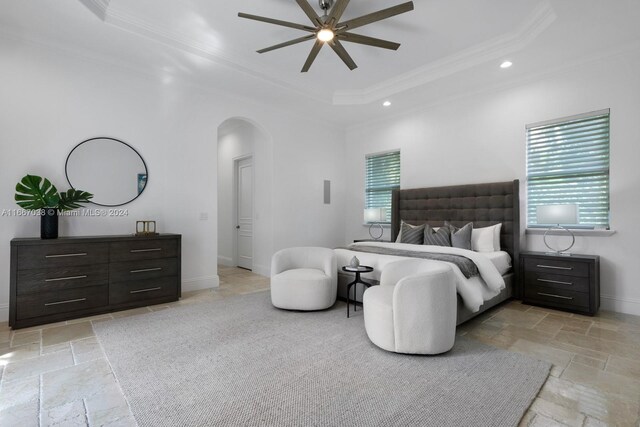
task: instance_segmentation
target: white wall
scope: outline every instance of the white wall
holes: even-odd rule
[[[501,181],[521,179],[522,212],[525,200],[525,124],[532,123],[611,107],[611,226],[618,232],[611,237],[578,237],[574,252],[601,255],[601,290],[603,308],[640,315],[640,287],[637,280],[637,266],[639,255],[640,227],[636,224],[640,207],[640,176],[638,138],[640,134],[640,56],[637,51],[589,63],[546,77],[540,80],[467,97],[379,122],[353,128],[347,132],[347,161],[349,167],[347,202],[347,241],[368,236],[367,228],[362,226],[362,210],[364,206],[364,162],[365,154],[401,148],[401,188],[410,188]],[[525,248],[531,250],[545,250],[540,236],[527,235]]]
[[[242,119],[229,119],[218,128],[218,263],[223,265],[234,266],[235,248],[234,238],[236,231],[234,188],[235,184],[235,168],[234,161],[241,157],[252,155],[254,177],[253,232],[253,271],[259,274],[269,275],[270,263],[273,245],[272,202],[272,144],[270,138],[254,125]]]
[[[309,112],[309,119],[298,114],[279,111],[270,106],[239,99],[228,94],[173,82],[165,84],[162,80],[115,65],[84,59],[64,51],[56,51],[0,36],[0,156],[2,163],[0,170],[0,210],[17,208],[13,200],[15,183],[28,172],[49,177],[61,188],[65,188],[64,163],[68,152],[78,143],[90,137],[109,136],[121,139],[133,145],[143,156],[149,168],[149,183],[143,195],[127,207],[130,216],[117,218],[63,218],[60,225],[62,236],[134,233],[135,219],[156,219],[161,232],[181,233],[183,237],[183,285],[185,290],[217,286],[217,127],[230,117],[246,117],[257,123],[271,136],[273,154],[273,250],[294,245],[336,246],[344,240],[344,190],[334,192],[332,205],[322,205],[322,184],[324,179],[332,179],[335,188],[344,189],[344,132],[326,126],[317,127],[317,112]],[[38,218],[0,217],[0,322],[7,319],[9,296],[9,240],[14,237],[39,236]],[[200,213],[208,213],[209,221],[199,221]]]

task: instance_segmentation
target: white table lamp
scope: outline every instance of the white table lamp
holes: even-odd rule
[[[369,232],[372,239],[376,240],[380,240],[384,232],[382,225],[379,223],[386,221],[387,216],[385,208],[368,208],[364,210],[364,219],[365,223],[370,223]],[[379,228],[379,235],[374,235],[373,230],[374,225],[377,225]]]
[[[537,206],[537,224],[552,225],[544,234],[544,243],[554,254],[561,255],[571,255],[567,252],[575,245],[575,235],[567,228],[563,225],[571,225],[578,224],[579,220],[578,215],[578,205],[574,204],[558,204],[554,205],[541,205]],[[547,234],[554,229],[565,230],[571,236],[572,240],[571,244],[567,248],[561,249],[557,249],[550,246],[547,241]]]

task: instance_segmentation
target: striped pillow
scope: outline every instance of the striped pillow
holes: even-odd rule
[[[440,227],[437,231],[432,227],[427,224],[425,225],[423,244],[428,245],[442,246],[446,246],[451,247],[450,231],[449,227]]]
[[[401,228],[401,232],[400,243],[415,244],[419,245],[423,244],[423,240],[425,225],[416,226],[402,222]]]

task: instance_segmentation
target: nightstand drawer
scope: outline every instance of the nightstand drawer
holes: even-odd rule
[[[525,287],[525,301],[543,303],[543,304],[565,309],[569,308],[584,311],[588,311],[589,307],[589,293],[570,291],[570,290],[531,285]]]
[[[550,274],[545,272],[529,271],[525,271],[525,288],[540,286],[553,289],[587,293],[589,292],[589,286],[590,282],[588,277],[580,277],[554,274]]]
[[[524,268],[526,272],[532,271],[558,275],[576,276],[583,277],[589,277],[589,264],[584,262],[573,260],[569,257],[561,259],[526,257],[524,261]]]

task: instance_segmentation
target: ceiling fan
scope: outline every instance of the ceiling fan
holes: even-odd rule
[[[301,71],[307,73],[324,44],[328,44],[344,62],[350,70],[354,70],[357,66],[340,41],[355,43],[392,50],[396,50],[400,47],[399,43],[392,42],[371,37],[350,33],[351,30],[413,10],[415,5],[411,1],[359,17],[341,22],[341,18],[350,1],[346,0],[335,0],[319,0],[319,6],[324,11],[323,15],[319,16],[306,0],[295,0],[314,25],[310,26],[244,13],[238,13],[239,17],[301,30],[311,34],[256,51],[260,54],[303,42],[316,39],[314,45]]]

